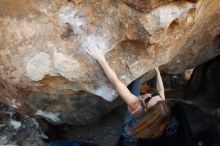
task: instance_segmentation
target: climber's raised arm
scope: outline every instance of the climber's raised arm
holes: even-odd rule
[[[138,105],[139,107],[138,98],[136,96],[131,93],[128,89],[118,78],[116,74],[111,68],[107,62],[106,60],[102,49],[98,48],[94,45],[90,44],[87,45],[87,49],[86,51],[95,59],[97,59],[105,73],[112,84],[116,90],[128,106],[133,110],[137,109]],[[108,94],[107,92],[106,94]]]
[[[158,67],[155,68],[156,74],[156,81],[157,79],[156,84],[157,90],[160,95],[161,96],[164,101],[165,99],[165,94],[164,87],[161,75],[160,76],[160,72],[158,68]]]

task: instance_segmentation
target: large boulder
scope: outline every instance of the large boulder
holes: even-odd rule
[[[120,104],[120,101],[108,102],[104,100],[113,101],[118,95],[109,82],[98,63],[89,56],[85,51],[85,43],[92,43],[99,46],[105,50],[107,60],[122,82],[128,85],[135,79],[145,74],[147,78],[151,78],[155,74],[151,71],[156,65],[163,66],[164,71],[171,73],[181,73],[187,69],[192,68],[220,54],[219,45],[220,23],[219,0],[207,0],[203,1],[195,0],[183,1],[161,0],[156,2],[151,0],[147,4],[142,0],[134,2],[127,0],[118,1],[104,0],[98,1],[64,0],[46,0],[42,1],[20,0],[0,0],[0,78],[3,85],[1,89],[8,96],[2,96],[1,101],[8,105],[12,105],[20,111],[28,114],[37,115],[45,118],[54,123],[84,124],[97,121],[102,115],[108,112]]]

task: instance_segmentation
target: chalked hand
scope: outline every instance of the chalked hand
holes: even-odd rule
[[[102,49],[97,47],[98,46],[92,45],[94,44],[87,43],[86,47],[87,46],[86,52],[87,50],[88,55],[89,54],[95,59],[99,61],[100,60],[103,58],[104,58],[104,54]]]

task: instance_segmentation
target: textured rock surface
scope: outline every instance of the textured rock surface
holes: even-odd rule
[[[190,79],[185,92],[186,97],[194,102],[195,105],[199,106],[202,110],[219,118],[220,120],[220,97],[219,99],[220,93],[219,94],[220,88],[220,76],[219,78],[220,70],[219,66],[220,64],[220,56],[217,57],[203,64],[196,68],[192,75],[192,78]]]
[[[0,104],[0,145],[3,146],[29,146],[46,146],[47,144],[41,140],[42,136],[41,130],[38,124],[35,119],[31,118],[27,116],[23,116],[16,112],[14,109],[10,108],[7,107],[2,104]]]
[[[151,70],[157,65],[163,65],[164,70],[171,73],[181,73],[187,69],[192,68],[219,54],[220,15],[219,11],[220,7],[219,0],[193,0],[180,2],[169,0],[150,1],[143,6],[143,0],[135,2],[127,0],[118,1],[104,0],[97,1],[53,0],[36,1],[26,0],[0,0],[0,77],[2,81],[11,85],[4,85],[3,91],[9,90],[6,86],[17,86],[17,89],[13,89],[14,93],[10,93],[11,98],[3,97],[2,101],[9,105],[14,101],[19,110],[29,114],[42,116],[55,123],[67,122],[73,124],[84,124],[97,121],[100,116],[108,112],[119,104],[118,100],[109,104],[97,96],[99,96],[110,101],[115,99],[117,95],[108,81],[100,67],[90,56],[85,53],[85,43],[88,42],[97,45],[98,44],[105,50],[107,59],[111,66],[115,71],[121,80],[127,85],[135,79],[147,73],[147,78],[153,77],[153,73],[148,73]],[[19,94],[22,90],[22,96]]]

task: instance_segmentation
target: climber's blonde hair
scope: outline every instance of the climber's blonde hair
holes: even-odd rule
[[[166,101],[160,101],[152,107],[148,109],[148,110],[141,121],[138,124],[131,128],[131,130],[133,134],[136,138],[154,138],[158,137],[163,133],[166,128],[169,121],[171,112],[170,108],[167,104]]]

